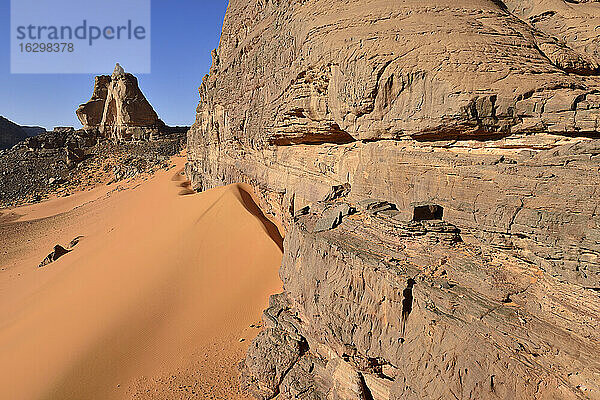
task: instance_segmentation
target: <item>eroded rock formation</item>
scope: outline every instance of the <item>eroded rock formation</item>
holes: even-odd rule
[[[598,44],[595,33],[600,7],[596,2],[465,0],[351,1],[319,0],[251,1],[231,0],[210,73],[202,82],[196,122],[188,134],[188,172],[198,190],[239,181],[253,184],[265,210],[284,224],[286,234],[281,272],[285,292],[273,298],[264,316],[268,329],[253,342],[244,364],[244,383],[259,398],[338,399],[428,399],[433,398],[600,399],[600,298],[600,216],[598,209],[600,174],[600,88]]]
[[[166,130],[165,124],[161,121],[156,113],[139,88],[137,78],[129,73],[125,73],[118,64],[111,76],[101,75],[96,77],[92,98],[86,103],[79,106],[76,113],[85,130],[98,130],[103,136],[120,140],[139,139],[152,139]]]

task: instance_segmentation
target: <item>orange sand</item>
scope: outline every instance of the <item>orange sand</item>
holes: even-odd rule
[[[216,398],[229,399],[245,398],[237,389],[237,366],[249,342],[258,331],[249,325],[258,323],[269,296],[281,290],[277,272],[281,259],[281,238],[275,226],[265,218],[252,201],[248,186],[233,185],[197,194],[181,195],[189,192],[179,171],[185,160],[177,158],[177,169],[159,172],[152,178],[126,190],[97,190],[92,193],[16,209],[0,217],[0,395],[0,399],[96,399],[129,398],[162,399]],[[43,268],[36,267],[56,243],[67,246],[70,240],[79,235],[85,236],[72,252]]]

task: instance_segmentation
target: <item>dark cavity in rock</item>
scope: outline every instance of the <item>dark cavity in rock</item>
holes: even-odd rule
[[[425,204],[423,205],[415,205],[413,213],[413,221],[438,220],[443,220],[443,207],[438,205],[430,204]]]

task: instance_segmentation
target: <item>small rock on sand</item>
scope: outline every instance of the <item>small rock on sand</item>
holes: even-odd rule
[[[49,254],[44,259],[39,265],[38,268],[43,267],[57,260],[64,255],[70,252],[71,251],[66,249],[60,245],[55,245],[53,251]]]

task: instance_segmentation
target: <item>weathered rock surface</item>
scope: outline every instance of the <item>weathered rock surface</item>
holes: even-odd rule
[[[555,65],[568,71],[585,75],[597,75],[600,71],[600,44],[597,39],[598,35],[597,29],[600,24],[600,16],[598,10],[597,0],[542,1],[538,0],[505,0],[504,3],[510,11],[526,21],[544,34],[558,40],[562,45],[557,49],[542,45],[540,49]]]
[[[127,73],[119,66],[111,76],[103,75],[96,77],[92,98],[86,103],[79,106],[76,113],[85,130],[97,129],[102,136],[121,140],[140,139],[149,140],[173,129],[165,126],[139,88],[137,79],[134,75]]]
[[[240,181],[253,184],[267,212],[281,220],[286,230],[281,276],[284,283],[285,313],[264,312],[269,332],[258,337],[248,355],[245,381],[286,398],[360,399],[600,398],[600,313],[600,216],[598,209],[600,173],[600,85],[596,27],[600,9],[598,2],[528,1],[403,1],[365,0],[245,1],[231,0],[210,73],[203,81],[196,122],[188,134],[188,172],[197,190]],[[307,346],[290,369],[288,363],[259,365],[261,356],[285,345],[296,355],[294,340]],[[265,371],[288,371],[274,380]]]
[[[241,385],[257,398],[270,399],[278,395],[293,399],[325,399],[327,387],[326,382],[319,382],[315,375],[315,369],[319,369],[324,372],[325,363],[319,358],[307,352],[308,346],[297,327],[300,322],[291,311],[289,300],[286,295],[281,294],[271,296],[269,308],[264,312],[264,318],[267,329],[258,334],[250,346],[246,358],[242,364]]]

